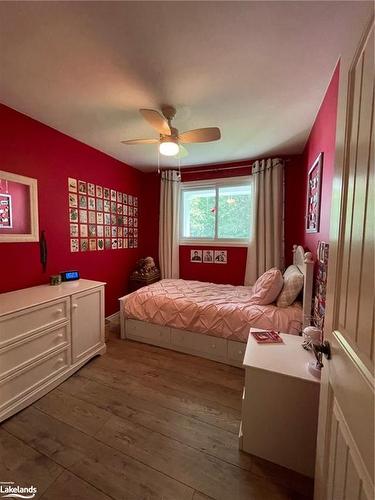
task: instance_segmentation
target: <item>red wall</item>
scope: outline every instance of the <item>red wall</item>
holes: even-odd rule
[[[320,152],[323,152],[323,169],[321,198],[320,231],[317,233],[306,233],[304,228],[305,218],[301,224],[299,216],[297,225],[303,227],[303,245],[315,255],[318,241],[322,241],[329,242],[330,222],[330,215],[332,192],[332,185],[334,173],[335,159],[335,145],[338,95],[339,81],[339,63],[335,70],[328,88],[312,128],[303,153],[303,200],[298,201],[304,209],[300,211],[305,215],[307,190],[307,179],[308,171]]]
[[[140,237],[140,244],[143,256],[152,256],[158,265],[158,248],[159,226],[160,187],[160,175],[156,172],[143,174],[142,193],[142,213]]]
[[[48,250],[48,261],[47,270],[43,274],[40,262],[38,243],[0,243],[0,259],[2,263],[2,273],[0,281],[0,292],[4,292],[48,282],[49,275],[68,269],[78,269],[82,277],[107,282],[106,293],[106,316],[118,310],[118,298],[126,292],[129,274],[139,256],[155,251],[152,243],[149,251],[147,244],[147,233],[154,231],[149,219],[149,196],[145,198],[143,192],[144,180],[147,176],[133,168],[5,106],[0,105],[0,145],[2,170],[38,179],[39,219],[39,229],[46,231]],[[122,191],[139,197],[139,233],[140,249],[109,250],[80,253],[70,253],[67,181],[69,176]]]

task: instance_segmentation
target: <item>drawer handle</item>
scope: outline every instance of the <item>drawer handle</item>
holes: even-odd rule
[[[78,304],[74,304],[72,305],[73,309],[77,309],[78,308]]]
[[[63,357],[59,357],[57,360],[57,363],[60,364],[63,362],[64,362],[64,358]]]
[[[243,351],[242,350],[238,350],[238,354],[242,355],[243,353]]]
[[[211,347],[215,349],[216,348],[216,344],[212,343],[214,344],[211,344]]]
[[[64,337],[64,333],[60,333],[56,336],[59,338],[63,338]]]
[[[56,313],[59,314],[63,313],[63,309],[60,308],[56,310]]]

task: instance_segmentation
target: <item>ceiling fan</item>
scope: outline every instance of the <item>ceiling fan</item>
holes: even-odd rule
[[[222,137],[219,127],[211,127],[196,129],[184,132],[180,134],[176,128],[172,127],[171,123],[176,113],[176,109],[172,106],[164,106],[161,108],[162,114],[155,110],[149,109],[140,109],[139,111],[144,118],[160,135],[159,139],[137,139],[121,141],[124,145],[151,144],[159,144],[159,152],[166,156],[176,156],[183,157],[187,155],[187,151],[181,144],[210,142],[218,140]]]

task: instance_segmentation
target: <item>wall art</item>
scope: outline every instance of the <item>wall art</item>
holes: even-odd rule
[[[71,252],[79,252],[125,249],[138,247],[138,228],[138,212],[138,200],[136,196],[127,194],[108,187],[104,187],[90,182],[68,177],[68,205],[69,209],[68,216]],[[133,215],[127,218],[128,213]]]
[[[308,173],[307,184],[306,221],[306,233],[314,233],[319,232],[320,222],[321,196],[322,173],[323,167],[323,153],[320,153],[310,168]]]

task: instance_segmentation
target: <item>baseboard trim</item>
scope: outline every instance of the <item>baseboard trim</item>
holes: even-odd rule
[[[105,319],[110,322],[119,322],[120,320],[120,311],[118,311],[108,316]]]

